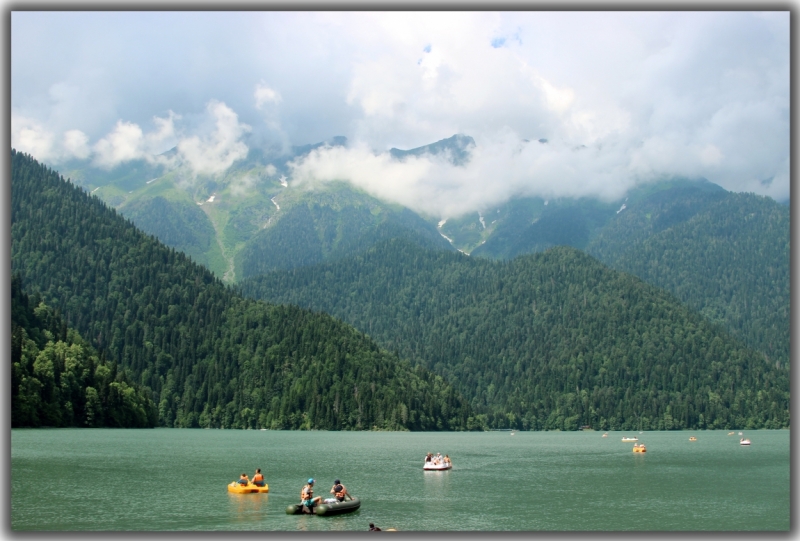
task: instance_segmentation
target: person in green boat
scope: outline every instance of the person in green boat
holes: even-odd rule
[[[319,496],[315,497],[313,496],[314,478],[309,478],[307,483],[301,491],[301,501],[302,505],[306,507],[313,512],[313,508],[323,499]]]
[[[347,491],[346,487],[342,485],[339,479],[336,479],[332,488],[330,492],[335,495],[335,501],[343,502],[347,498],[352,499]]]

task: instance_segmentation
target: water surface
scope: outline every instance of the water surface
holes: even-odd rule
[[[11,434],[11,525],[13,530],[200,531],[251,530],[257,531],[366,530],[369,523],[401,530],[675,531],[790,530],[790,431],[746,431],[753,445],[744,447],[725,431],[645,432],[637,437],[648,446],[645,454],[632,453],[632,443],[621,443],[623,432],[610,432],[606,439],[598,432],[435,433],[197,430],[14,429]],[[317,495],[326,495],[337,477],[362,501],[362,509],[352,514],[330,517],[285,515],[285,508],[296,501],[307,477],[317,478]],[[270,487],[270,494],[229,494],[225,486],[244,472],[251,476],[260,466]],[[442,472],[423,472],[422,465],[426,452],[450,454],[454,469]]]

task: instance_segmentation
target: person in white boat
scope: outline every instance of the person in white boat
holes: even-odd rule
[[[445,455],[444,458],[444,464],[448,466],[452,465],[451,464],[451,461],[449,457],[449,455]]]

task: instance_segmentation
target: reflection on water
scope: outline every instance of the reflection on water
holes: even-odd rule
[[[452,468],[451,470],[434,471],[430,470],[424,470],[423,475],[426,498],[436,500],[447,498],[450,485],[450,476],[453,472]]]
[[[228,492],[228,497],[230,501],[231,519],[233,523],[256,522],[261,522],[263,514],[269,509],[268,503],[269,497],[269,493],[239,494]]]

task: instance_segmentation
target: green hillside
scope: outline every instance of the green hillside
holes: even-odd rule
[[[413,212],[402,207],[382,203],[367,195],[340,184],[322,190],[306,193],[285,210],[282,201],[281,212],[275,224],[261,230],[248,240],[236,256],[237,277],[247,278],[275,270],[302,267],[353,255],[384,239],[401,237],[426,247],[453,250],[447,241],[439,235],[433,227]]]
[[[70,173],[76,182],[130,219],[141,230],[154,236],[164,244],[188,255],[196,262],[205,266],[226,283],[235,283],[244,277],[276,269],[285,269],[349,256],[384,238],[403,237],[425,246],[453,249],[437,231],[435,226],[408,209],[376,199],[342,182],[315,186],[290,186],[286,180],[287,162],[326,144],[334,146],[346,145],[346,138],[336,137],[329,142],[294,147],[289,155],[266,149],[253,149],[246,159],[237,162],[221,176],[188,176],[179,170],[168,171],[141,161],[135,161],[106,170],[95,167],[89,162],[70,163]]]
[[[207,270],[138,229],[97,198],[93,198],[29,156],[11,151],[11,266],[29,290],[58,311],[94,347],[125,369],[136,384],[150,388],[157,406],[159,423],[164,426],[197,427],[341,429],[463,429],[470,423],[468,406],[454,389],[425,369],[416,368],[381,349],[363,334],[329,316],[294,307],[275,306],[243,298]]]
[[[667,290],[711,321],[718,323],[751,347],[763,352],[771,362],[787,367],[790,360],[790,209],[768,198],[754,195],[723,192],[656,194],[633,205],[608,225],[587,250],[610,266],[634,274],[649,283]]]
[[[11,427],[106,427],[139,428],[152,427],[157,424],[157,410],[148,390],[132,383],[124,370],[118,370],[116,362],[108,363],[73,329],[69,328],[57,312],[35,297],[31,298],[22,291],[21,279],[15,276],[11,283]]]
[[[147,224],[142,230],[154,235],[164,244],[179,249],[198,263],[209,268],[217,268],[218,272],[225,270],[214,263],[222,261],[214,227],[208,216],[189,198],[172,197],[160,195],[138,198],[125,206],[125,216],[135,224]]]
[[[786,427],[789,423],[789,374],[681,304],[674,297],[627,274],[612,270],[576,249],[561,247],[503,262],[468,257],[461,254],[425,250],[405,242],[392,239],[348,260],[262,276],[243,282],[244,295],[325,311],[354,325],[388,348],[443,375],[470,400],[477,424],[498,428],[545,429],[575,429],[582,425],[605,429],[731,428]]]
[[[583,249],[611,218],[620,206],[620,202],[606,203],[593,199],[585,198],[576,199],[562,198],[547,201],[539,197],[514,199],[484,218],[488,235],[470,254],[479,257],[486,257],[494,259],[510,259],[520,255],[543,251],[551,247],[562,245]],[[452,238],[457,239],[461,238],[455,231]]]

